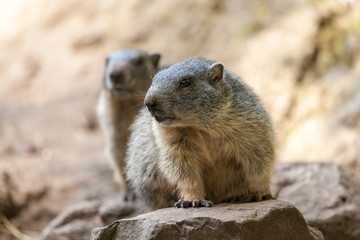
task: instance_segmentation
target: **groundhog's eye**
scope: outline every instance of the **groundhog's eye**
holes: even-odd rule
[[[186,79],[182,79],[180,82],[180,87],[183,88],[188,87],[191,83],[191,79],[189,78],[184,78]]]
[[[135,61],[135,64],[138,65],[142,65],[144,62],[145,61],[143,57],[142,56],[138,57]]]

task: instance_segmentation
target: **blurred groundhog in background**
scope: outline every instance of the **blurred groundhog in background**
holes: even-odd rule
[[[160,55],[156,53],[149,53],[144,51],[133,49],[119,51],[111,54],[106,57],[106,64],[104,72],[102,90],[98,101],[97,110],[97,117],[105,136],[105,152],[106,156],[109,160],[113,170],[115,178],[126,191],[128,190],[124,172],[125,164],[124,160],[126,151],[126,145],[130,132],[129,127],[133,122],[138,111],[143,105],[144,96],[150,85],[153,77],[159,70],[159,65]]]

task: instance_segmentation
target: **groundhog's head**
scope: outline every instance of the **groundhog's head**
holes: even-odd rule
[[[118,97],[125,98],[138,96],[147,91],[151,83],[151,80],[158,70],[160,55],[155,53],[148,53],[144,51],[133,49],[124,50],[110,54],[106,58],[106,65],[104,73],[104,87],[111,92],[113,96]]]
[[[228,92],[224,78],[224,68],[222,64],[200,57],[186,60],[170,67],[157,73],[154,78],[152,84],[145,97],[145,104],[153,117],[160,123],[165,126],[203,126],[208,127],[212,121],[219,117],[227,102],[227,98]]]

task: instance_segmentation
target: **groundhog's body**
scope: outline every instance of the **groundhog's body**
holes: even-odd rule
[[[133,122],[135,117],[143,103],[144,95],[151,83],[152,78],[158,70],[159,54],[151,54],[138,50],[130,49],[113,53],[107,56],[103,82],[103,87],[99,99],[97,109],[98,119],[105,136],[105,153],[114,171],[114,176],[123,188],[127,190],[127,185],[125,179],[125,161],[126,145],[130,132],[129,127]]]
[[[132,127],[132,134],[129,140],[127,158],[127,177],[137,196],[145,202],[150,209],[154,209],[172,206],[176,202],[176,207],[201,206],[210,206],[214,203],[233,201],[258,201],[271,198],[269,187],[270,179],[270,173],[275,157],[274,135],[271,121],[256,95],[238,78],[220,64],[203,58],[195,58],[184,61],[158,73],[155,77],[145,99],[148,109],[142,109]]]

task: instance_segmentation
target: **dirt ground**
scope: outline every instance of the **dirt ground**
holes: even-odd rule
[[[295,0],[279,1],[260,1],[212,0],[180,1],[114,0],[102,1],[16,0],[18,1],[0,1],[0,131],[0,201],[13,204],[13,210],[5,214],[13,227],[29,235],[37,236],[50,220],[66,207],[81,201],[106,198],[109,194],[118,195],[121,191],[112,179],[112,173],[103,154],[104,139],[96,121],[95,108],[101,85],[101,78],[106,54],[124,48],[137,48],[162,53],[162,62],[173,63],[194,56],[203,56],[220,61],[246,80],[260,96],[273,117],[279,140],[279,161],[331,161],[346,166],[355,171],[360,170],[360,83],[359,38],[360,9],[358,1],[339,1],[334,5]],[[14,231],[9,230],[9,224],[0,224],[0,236],[14,236]]]

